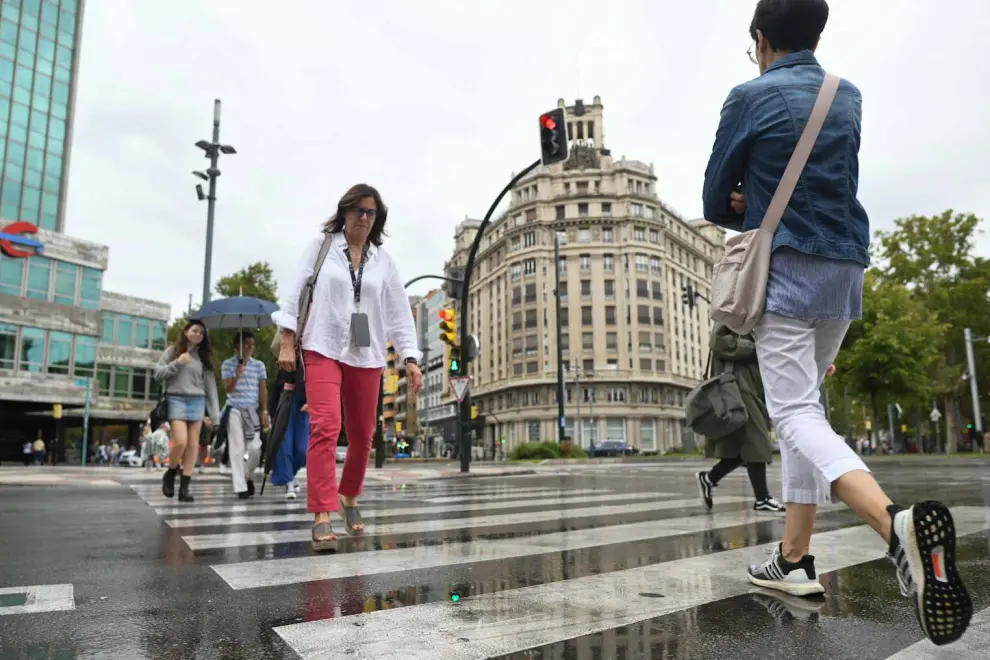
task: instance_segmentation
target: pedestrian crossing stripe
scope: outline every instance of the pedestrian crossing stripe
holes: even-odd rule
[[[697,507],[701,504],[697,498],[653,501],[639,504],[589,507],[561,510],[557,509],[518,513],[450,519],[438,519],[380,525],[370,524],[366,526],[365,535],[425,533],[469,528],[475,530],[487,527],[506,526],[543,522],[594,517],[611,518],[622,515]],[[302,529],[193,535],[181,537],[193,551],[203,550],[302,542],[309,542],[312,533],[308,526]],[[720,497],[717,504],[736,504],[753,501],[751,497]]]
[[[545,534],[509,539],[456,542],[439,545],[330,555],[255,561],[216,565],[211,568],[234,590],[279,586],[315,581],[417,570],[453,565],[515,558],[648,540],[759,523],[779,523],[782,532],[783,518],[750,511],[737,511],[703,516],[691,516]]]
[[[408,516],[437,515],[455,513],[471,513],[530,507],[543,507],[604,502],[615,502],[654,499],[661,497],[675,497],[673,493],[639,492],[571,497],[555,497],[549,498],[531,497],[514,501],[502,501],[480,504],[455,504],[436,506],[395,508],[367,506],[363,504],[361,508],[365,521]],[[234,526],[297,522],[312,523],[313,513],[289,513],[282,515],[249,516],[245,515],[222,517],[167,519],[165,523],[174,528],[186,528],[218,526]]]
[[[724,599],[760,591],[741,577],[745,566],[760,554],[772,551],[777,542],[612,572],[464,598],[455,603],[439,602],[277,627],[273,630],[304,660],[311,658],[328,660],[360,657],[411,660],[449,657],[461,660],[486,660],[628,625]],[[819,572],[825,573],[884,558],[887,549],[871,528],[864,525],[814,535],[813,547]],[[958,536],[980,533],[988,527],[986,508],[959,507],[952,509]],[[641,596],[645,587],[664,598]]]

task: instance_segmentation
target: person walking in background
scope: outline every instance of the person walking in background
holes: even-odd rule
[[[291,401],[288,422],[282,442],[277,453],[274,468],[271,474],[272,485],[286,488],[285,497],[289,500],[296,499],[301,488],[295,479],[299,470],[306,466],[306,458],[309,440],[309,418],[305,387],[295,388],[291,382],[288,386],[293,388],[293,397]],[[277,404],[286,385],[280,377],[273,388],[269,403],[269,408],[274,416],[278,416]]]
[[[756,353],[755,339],[750,335],[738,335],[723,324],[716,324],[712,332],[711,351],[711,375],[726,373],[729,362],[738,383],[747,412],[747,422],[742,428],[720,437],[706,440],[705,452],[707,457],[721,459],[712,470],[699,472],[697,476],[701,495],[707,509],[711,510],[713,505],[713,490],[724,477],[739,467],[745,464],[756,500],[753,507],[755,511],[783,512],[786,508],[770,494],[767,482],[767,465],[772,462],[772,450],[770,438],[770,421],[764,400],[764,389]]]
[[[165,459],[169,453],[169,427],[167,422],[163,422],[151,435],[149,443],[150,445],[151,459],[156,469],[160,469]]]
[[[32,453],[33,455],[32,443],[29,441],[24,441],[22,448],[23,462],[25,466],[30,466],[32,461]]]
[[[46,451],[46,445],[43,439],[42,431],[39,431],[35,440],[32,445],[32,450],[34,462],[35,465],[43,465]]]
[[[892,502],[856,453],[831,428],[820,400],[820,387],[841,346],[852,320],[861,318],[864,269],[869,265],[870,219],[857,198],[863,96],[852,83],[827,75],[814,56],[830,12],[826,0],[759,0],[748,32],[754,44],[749,54],[761,75],[733,89],[725,102],[705,178],[703,197],[705,219],[729,229],[748,231],[760,226],[815,107],[834,98],[803,170],[786,202],[773,239],[764,313],[754,332],[768,410],[780,441],[786,521],[783,540],[768,559],[749,568],[747,575],[752,584],[796,595],[823,593],[810,549],[817,506],[838,497],[886,541],[902,595],[911,599],[923,631],[937,646],[957,640],[968,627],[974,606],[956,568],[956,530],[948,507],[930,500],[904,508]]]
[[[184,502],[193,502],[194,498],[189,491],[192,475],[195,469],[201,426],[219,419],[217,391],[213,368],[211,347],[205,326],[197,320],[190,320],[185,325],[177,341],[162,354],[155,371],[155,378],[163,383],[167,396],[169,425],[171,429],[173,444],[169,458],[169,467],[163,476],[162,491],[166,498],[175,497],[174,482],[180,466],[182,470],[178,500]]]
[[[382,370],[386,363],[386,338],[390,339],[403,360],[411,396],[418,392],[422,383],[416,327],[403,283],[393,258],[381,247],[388,212],[377,189],[361,183],[346,191],[320,236],[311,240],[301,261],[299,271],[273,318],[280,330],[279,367],[285,371],[294,372],[301,351],[310,416],[310,437],[307,458],[307,509],[315,515],[311,541],[315,551],[336,549],[336,540],[329,514],[340,509],[349,534],[362,534],[365,528],[356,502],[362,490],[371,449]],[[348,445],[339,491],[336,480],[336,446],[341,426],[342,411]],[[312,282],[312,305],[303,311],[300,325],[299,293]],[[317,263],[321,251],[326,255],[322,263]]]
[[[267,390],[267,371],[264,363],[254,358],[255,338],[252,332],[243,331],[234,338],[234,356],[224,361],[221,368],[223,381],[228,396],[226,406],[230,409],[227,424],[227,438],[233,489],[240,499],[253,497],[255,490],[252,476],[260,462],[262,443],[262,428],[267,429],[270,425]]]

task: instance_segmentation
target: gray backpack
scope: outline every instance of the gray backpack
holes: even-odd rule
[[[710,351],[705,379],[688,394],[685,401],[685,424],[696,433],[710,439],[716,439],[729,434],[743,427],[748,422],[748,412],[744,403],[738,380],[734,372],[734,364],[730,361],[725,362],[726,366],[725,372],[715,376],[710,375],[712,356]]]

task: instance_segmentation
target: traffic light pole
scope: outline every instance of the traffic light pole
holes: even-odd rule
[[[554,232],[554,265],[555,287],[554,292],[555,300],[556,332],[557,382],[558,416],[558,431],[557,435],[558,443],[562,444],[565,440],[565,392],[563,350],[562,343],[561,303],[560,288],[561,284],[560,277],[560,243],[559,232]]]
[[[469,335],[468,328],[469,289],[477,252],[478,252],[483,234],[490,222],[491,217],[505,195],[524,177],[540,165],[542,159],[538,159],[518,173],[506,186],[505,186],[492,203],[480,225],[470,248],[461,286],[460,310],[461,314],[460,333],[460,344],[463,348],[468,346]],[[463,474],[469,472],[471,453],[470,439],[468,428],[470,422],[471,398],[470,387],[459,407],[459,423],[457,429],[460,452],[460,469]],[[467,360],[462,359],[457,375],[467,376]]]

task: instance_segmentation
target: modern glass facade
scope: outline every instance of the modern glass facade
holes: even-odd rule
[[[78,13],[82,0],[0,0],[0,153],[3,157],[0,185],[0,217],[5,221],[26,221],[52,231],[63,231],[62,212],[72,109],[74,60],[77,54]]]
[[[95,310],[100,308],[102,274],[101,270],[43,257],[15,258],[0,253],[0,293],[20,297]]]

